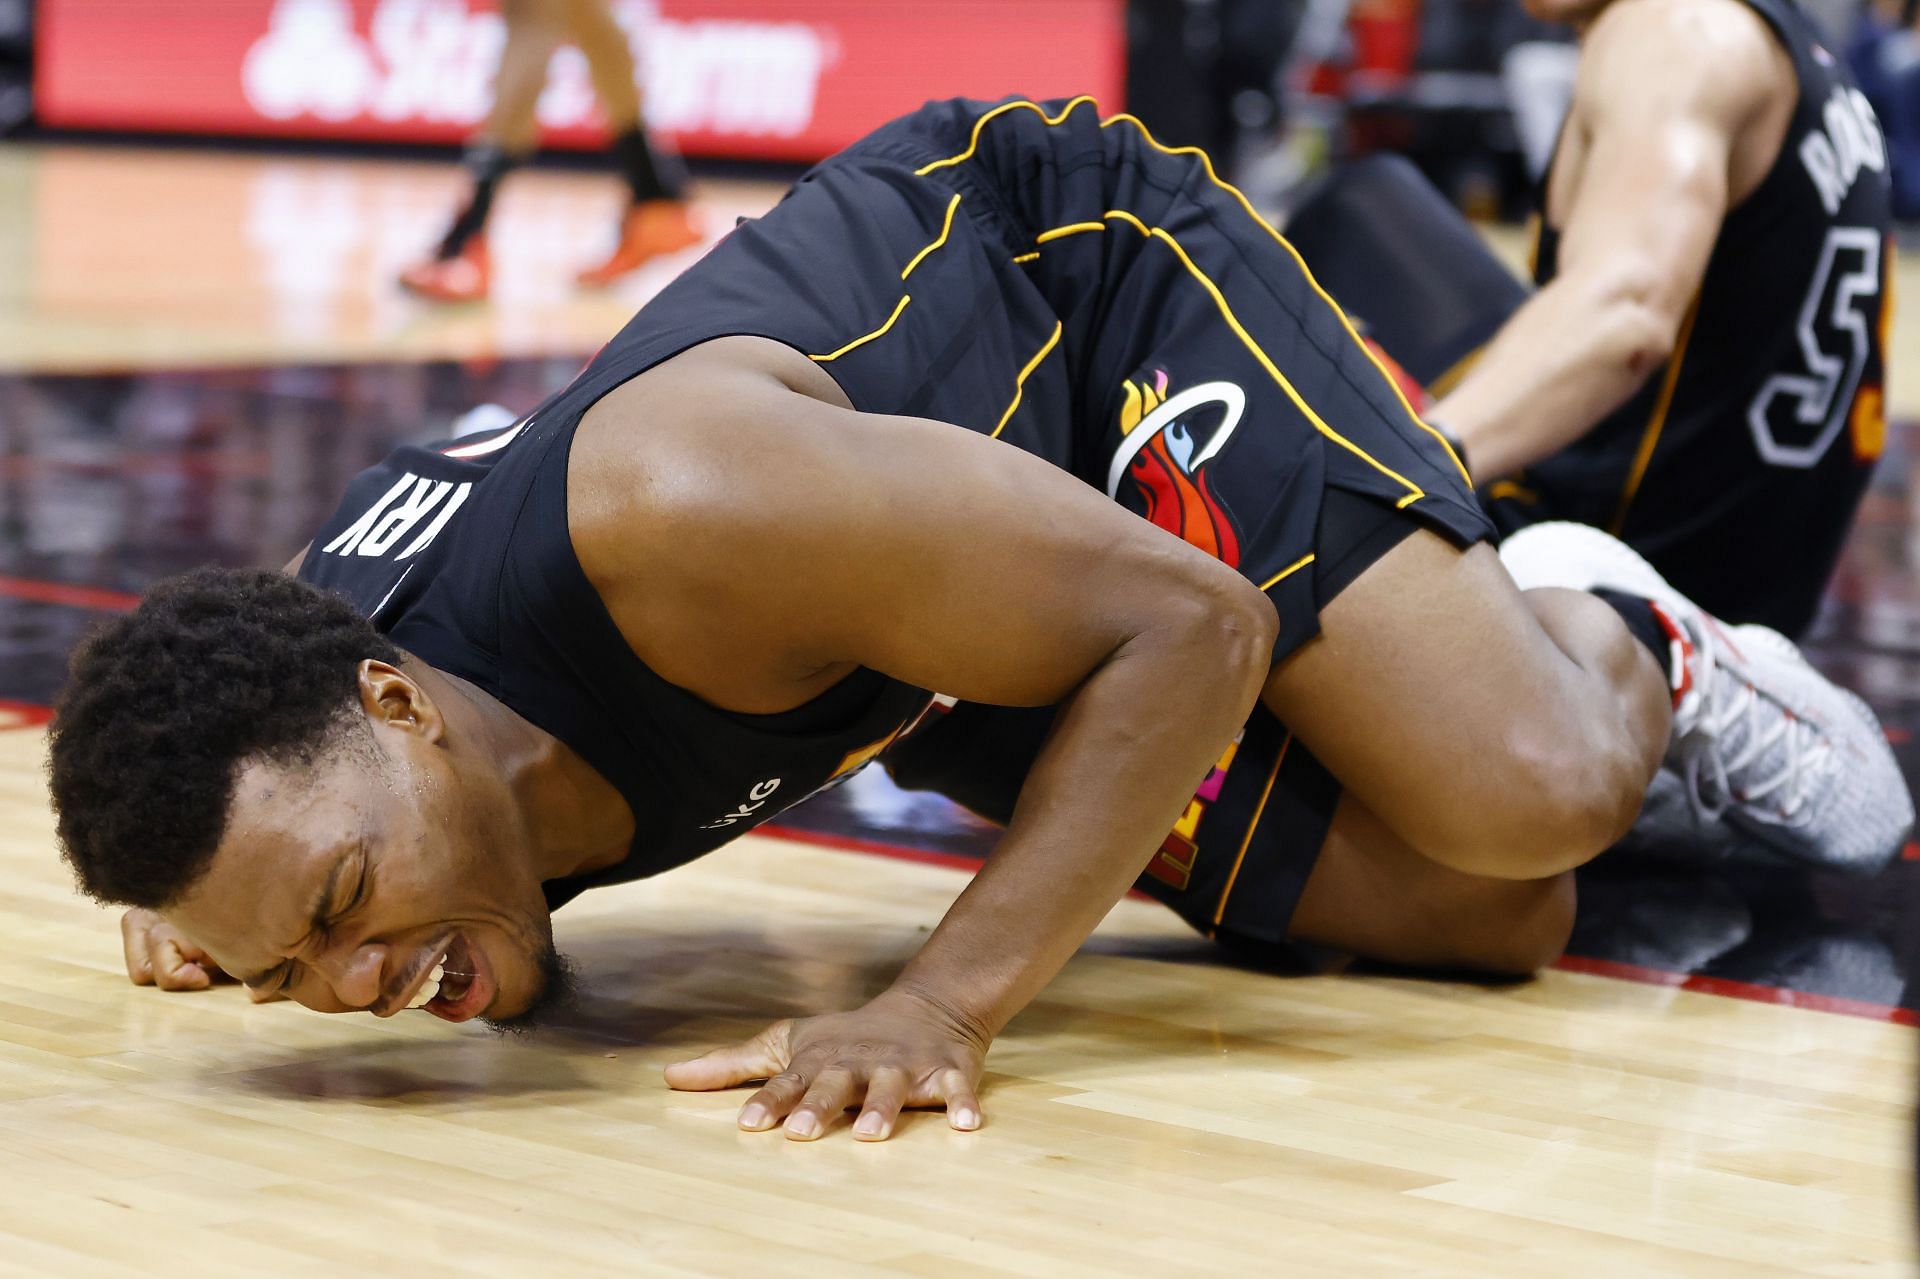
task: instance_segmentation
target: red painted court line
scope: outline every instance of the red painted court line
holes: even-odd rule
[[[0,575],[0,595],[21,600],[102,611],[122,612],[132,610],[139,602],[139,596],[131,593]]]
[[[34,704],[0,698],[0,731],[24,729],[41,725],[50,721],[52,713],[50,708]]]
[[[873,840],[775,824],[766,824],[756,829],[755,833],[791,841],[892,859],[934,865],[973,872],[981,867],[983,860],[976,857],[919,849]],[[1129,890],[1128,897],[1138,900],[1153,900],[1137,890]]]
[[[856,837],[769,823],[761,826],[754,833],[811,845],[969,871],[977,871],[983,863],[981,858],[919,849]]]
[[[1709,976],[1682,974],[1612,961],[1565,955],[1554,966],[1559,969],[1746,1000],[1864,1018],[1910,1026],[1920,1025],[1920,1015],[1911,1009],[1872,1002],[1809,993]]]
[[[1758,1002],[1920,1027],[1920,1014],[1902,1007],[1807,993],[1720,978],[1671,972],[1617,962],[1576,956],[1564,956],[1554,965],[1557,969]],[[863,838],[769,824],[758,828],[756,833],[817,846],[971,871],[982,865],[980,858],[916,849]],[[1143,900],[1151,900],[1136,891],[1128,895]]]

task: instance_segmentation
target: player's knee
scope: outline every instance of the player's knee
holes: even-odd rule
[[[1637,815],[1644,792],[1645,778],[1637,775],[1637,763],[1620,744],[1604,742],[1573,750],[1559,749],[1543,767],[1536,769],[1531,779],[1538,795],[1536,816],[1549,846],[1555,853],[1554,873],[1586,862],[1623,837]]]
[[[1435,860],[1466,873],[1508,879],[1544,879],[1585,863],[1622,837],[1637,815],[1645,783],[1627,752],[1558,737],[1514,735],[1494,759],[1480,761],[1475,779],[1424,836],[1411,837],[1416,847]]]
[[[1574,874],[1569,871],[1534,881],[1496,883],[1480,879],[1471,889],[1451,894],[1445,911],[1436,922],[1437,932],[1415,942],[1422,965],[1506,977],[1528,977],[1551,965],[1564,953],[1574,925],[1576,898]]]
[[[1564,954],[1574,923],[1577,898],[1573,873],[1568,871],[1528,886],[1536,890],[1504,927],[1483,930],[1467,957],[1468,966],[1488,973],[1505,976],[1530,976],[1553,964]]]

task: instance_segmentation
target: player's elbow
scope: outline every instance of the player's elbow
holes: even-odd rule
[[[1248,701],[1259,692],[1271,667],[1273,648],[1279,633],[1279,619],[1271,600],[1250,581],[1218,561],[1196,559],[1185,598],[1189,605],[1168,621],[1180,635],[1180,642],[1199,659],[1228,678],[1222,683],[1241,689]]]
[[[1231,669],[1250,682],[1256,693],[1263,684],[1272,664],[1274,646],[1279,636],[1279,617],[1272,601],[1251,582],[1236,573],[1224,592],[1226,596],[1217,623],[1222,648]]]
[[[1679,324],[1677,319],[1658,306],[1639,302],[1627,302],[1616,305],[1608,315],[1606,323],[1610,359],[1623,373],[1638,382],[1645,379],[1672,357],[1676,346]]]
[[[1600,288],[1600,296],[1592,320],[1602,359],[1627,377],[1641,381],[1672,358],[1684,316],[1684,305],[1676,303],[1656,272],[1641,268],[1627,268],[1611,273]]]

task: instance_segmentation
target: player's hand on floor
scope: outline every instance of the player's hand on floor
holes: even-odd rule
[[[134,907],[122,915],[121,926],[125,962],[129,978],[135,985],[153,985],[168,991],[201,990],[227,978],[205,951],[153,911]]]
[[[777,1022],[749,1040],[667,1067],[666,1082],[676,1090],[716,1090],[766,1080],[741,1109],[737,1124],[746,1131],[767,1131],[780,1124],[789,1140],[812,1140],[826,1133],[838,1115],[852,1107],[860,1110],[852,1128],[856,1139],[878,1141],[891,1135],[903,1107],[945,1107],[951,1128],[970,1131],[981,1126],[982,1114],[976,1094],[988,1042],[923,999],[891,990],[856,1011]]]

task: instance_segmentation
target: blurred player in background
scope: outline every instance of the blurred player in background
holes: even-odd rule
[[[607,0],[502,0],[506,31],[492,107],[478,134],[469,143],[464,161],[473,183],[467,198],[431,257],[401,273],[401,284],[416,294],[441,301],[473,301],[488,294],[490,263],[485,228],[498,187],[506,175],[530,157],[538,144],[537,104],[546,82],[549,63],[560,44],[571,41],[582,51],[613,137],[612,149],[631,194],[611,256],[579,273],[578,283],[590,287],[605,286],[655,257],[697,244],[701,236],[683,197],[684,174],[677,158],[656,149],[647,136],[626,32],[616,23]]]
[[[1891,196],[1886,145],[1873,111],[1806,13],[1791,0],[1527,0],[1533,16],[1573,24],[1581,38],[1575,96],[1542,191],[1532,293],[1511,279],[1466,223],[1404,161],[1357,165],[1288,223],[1288,234],[1321,279],[1438,400],[1426,416],[1454,433],[1495,522],[1508,531],[1544,519],[1575,520],[1614,532],[1714,614],[1799,635],[1811,622],[1884,441],[1883,358],[1889,303]]]

